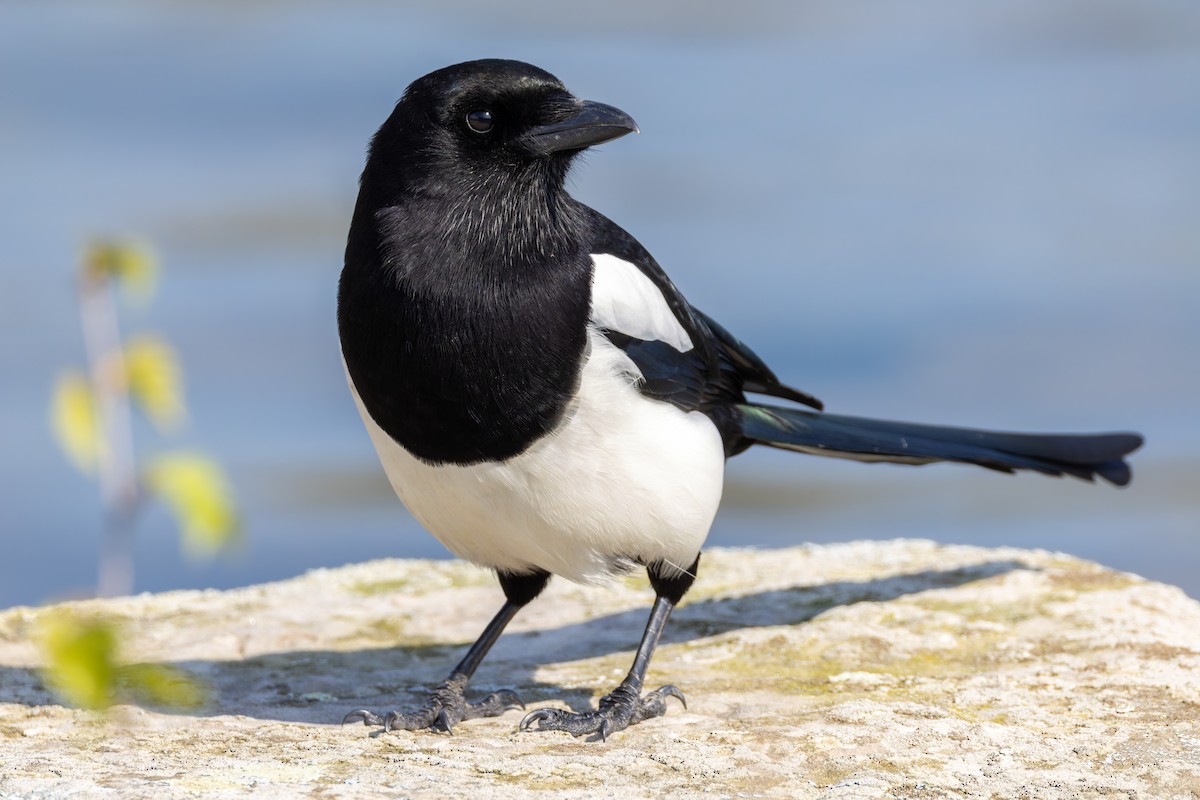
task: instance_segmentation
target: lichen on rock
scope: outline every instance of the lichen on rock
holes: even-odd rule
[[[651,684],[674,682],[687,692],[689,704],[598,743],[560,734],[516,733],[519,713],[461,723],[454,737],[425,733],[378,733],[337,723],[350,708],[412,706],[427,686],[439,682],[503,600],[487,573],[460,562],[391,560],[312,572],[290,581],[224,592],[175,592],[77,604],[124,621],[136,659],[176,665],[210,686],[210,705],[189,713],[121,706],[106,715],[63,708],[42,684],[32,632],[41,609],[18,608],[0,612],[0,796],[160,796],[551,797],[1009,798],[1194,797],[1200,795],[1200,605],[1177,590],[1060,554],[895,541],[759,550],[710,550],[694,591],[675,613],[649,674]],[[624,675],[653,597],[643,583],[586,588],[557,581],[514,622],[477,674],[474,692],[514,687],[531,706],[591,704]]]

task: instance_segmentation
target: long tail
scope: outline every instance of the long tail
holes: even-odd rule
[[[1131,468],[1122,458],[1142,445],[1143,437],[1133,433],[1111,433],[1086,435],[1009,433],[869,419],[772,406],[739,404],[742,435],[756,443],[818,455],[846,458],[860,461],[917,464],[945,461],[969,463],[1004,472],[1026,469],[1056,476],[1065,474],[1090,481],[1096,476],[1122,487],[1131,481]]]

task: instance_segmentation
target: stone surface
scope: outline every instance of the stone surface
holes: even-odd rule
[[[311,573],[290,581],[226,592],[180,592],[74,604],[102,612],[123,623],[127,659],[176,663],[212,685],[211,706],[192,714],[120,706],[105,716],[63,708],[40,684],[31,628],[39,609],[0,611],[0,797],[510,797],[1065,798],[1200,798],[1200,605],[1179,591],[1057,553],[941,546],[920,540],[761,550],[708,551],[696,587],[674,617],[650,673],[650,686],[671,682],[685,690],[690,704],[599,743],[556,733],[515,732],[520,712],[460,724],[454,737],[423,732],[386,734],[337,722],[352,707],[382,710],[419,701],[423,686],[439,681],[501,603],[501,593],[488,573],[458,562],[383,561]],[[628,577],[602,589],[557,582],[519,617],[477,675],[476,691],[514,687],[532,708],[560,704],[584,708],[620,680],[628,666],[652,598],[643,578]]]

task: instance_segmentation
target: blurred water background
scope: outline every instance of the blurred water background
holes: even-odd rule
[[[334,321],[336,276],[366,142],[411,79],[455,61],[494,56],[525,59],[557,73],[577,95],[618,105],[638,120],[643,133],[603,147],[577,169],[572,190],[640,237],[692,300],[752,344],[780,374],[843,413],[1015,429],[1138,429],[1149,437],[1128,490],[944,466],[909,469],[754,451],[730,463],[728,493],[710,543],[761,546],[898,536],[1063,550],[1200,592],[1200,10],[1195,0],[1012,0],[1002,3],[753,0],[735,3],[384,2],[5,2],[0,8],[0,607],[86,593],[93,584],[101,521],[96,486],[69,466],[50,437],[46,408],[55,373],[84,358],[72,280],[80,244],[89,233],[135,233],[155,243],[165,266],[156,305],[124,313],[126,331],[155,327],[178,346],[186,369],[191,421],[185,440],[214,454],[231,471],[247,533],[239,553],[202,564],[184,558],[166,512],[152,509],[138,525],[137,590],[241,585],[376,556],[445,556],[388,489],[344,384]]]

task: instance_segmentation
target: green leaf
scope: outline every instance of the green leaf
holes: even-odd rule
[[[94,470],[102,447],[101,434],[98,423],[94,391],[90,382],[80,370],[71,369],[60,374],[56,382],[51,402],[51,427],[57,441],[70,460],[81,470],[89,473]]]
[[[194,555],[207,556],[226,548],[236,540],[239,532],[239,522],[228,483],[222,470],[215,461],[197,454],[177,452],[160,456],[151,463],[145,474],[146,484],[167,502],[180,522],[185,550]]]

